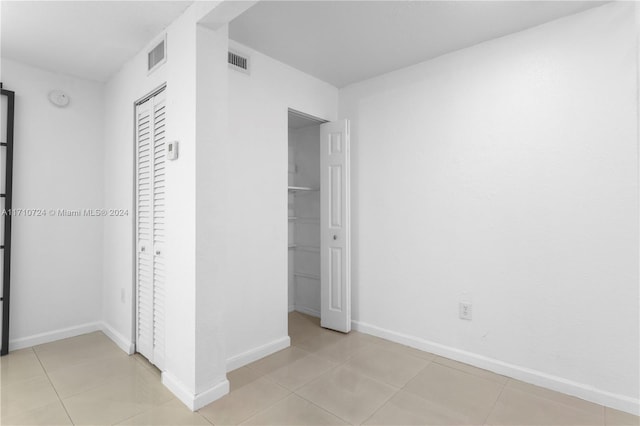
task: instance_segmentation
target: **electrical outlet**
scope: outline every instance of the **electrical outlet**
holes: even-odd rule
[[[460,302],[459,305],[459,318],[465,320],[471,320],[472,318],[472,304],[467,302]]]
[[[123,288],[121,288],[121,292],[120,296],[122,304],[123,303],[125,303],[126,299],[125,289]]]

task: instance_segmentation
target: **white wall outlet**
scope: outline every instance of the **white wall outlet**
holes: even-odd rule
[[[459,305],[459,318],[465,320],[471,320],[472,318],[472,304],[467,302],[460,302]]]
[[[120,298],[122,303],[125,303],[126,299],[126,295],[125,290],[124,288],[121,288]]]

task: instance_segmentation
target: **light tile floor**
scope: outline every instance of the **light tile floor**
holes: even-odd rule
[[[345,335],[320,328],[317,319],[293,312],[288,319],[292,347],[229,373],[231,393],[195,413],[190,412],[161,384],[159,372],[140,355],[127,356],[101,333],[93,333],[14,352],[0,359],[0,424],[5,425],[108,425],[228,425],[232,424],[273,425],[367,424],[382,425],[640,425],[640,418],[562,394],[534,386],[454,361],[356,332]]]

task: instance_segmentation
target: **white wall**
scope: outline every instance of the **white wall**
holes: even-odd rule
[[[49,72],[3,58],[1,65],[2,80],[6,89],[16,91],[15,118],[13,208],[20,209],[100,209],[103,205],[103,84]],[[12,231],[11,312],[10,349],[15,349],[98,329],[101,318],[102,250],[102,233],[103,219],[99,217],[55,217],[48,214],[44,217],[14,216]],[[54,89],[64,90],[72,100],[67,108],[57,108],[48,101],[47,94]]]
[[[220,291],[226,281],[221,279],[217,267],[221,261],[215,255],[220,242],[211,237],[211,226],[206,222],[207,218],[217,223],[211,200],[216,196],[205,193],[206,186],[201,183],[216,170],[223,157],[207,155],[224,146],[228,139],[216,137],[226,131],[226,28],[218,33],[198,27],[198,21],[216,6],[215,2],[195,3],[167,28],[167,62],[151,74],[146,71],[146,48],[142,51],[109,80],[106,87],[105,204],[119,208],[129,208],[133,213],[134,157],[133,122],[134,101],[166,82],[167,140],[179,140],[179,159],[168,163],[166,171],[166,243],[164,250],[166,261],[165,326],[165,365],[162,381],[190,408],[197,409],[229,391],[225,375],[225,353],[222,336],[220,304],[225,300]],[[103,313],[108,333],[125,348],[135,340],[134,273],[134,221],[107,220],[105,224]],[[212,101],[201,94],[210,96],[217,89],[222,89]],[[211,80],[209,84],[202,79],[208,72]],[[201,235],[196,235],[196,226],[200,229]]]
[[[133,304],[134,278],[133,262],[134,258],[134,170],[134,138],[133,134],[134,102],[161,85],[168,79],[167,74],[174,62],[169,62],[147,77],[146,70],[146,54],[141,52],[105,83],[105,111],[104,178],[105,186],[104,204],[112,208],[129,210],[130,214],[128,218],[107,218],[104,223],[104,252],[103,261],[105,266],[103,272],[103,317],[105,322],[115,335],[127,345],[134,341],[134,308]],[[176,44],[176,39],[167,42],[171,55]],[[167,87],[168,103],[172,92],[172,87]],[[170,120],[169,124],[174,124],[176,120]]]
[[[352,118],[353,270],[353,317],[360,329],[637,413],[639,389],[638,190],[638,128],[636,48],[633,3],[610,4],[347,87],[340,92],[340,117]],[[473,301],[473,321],[458,319],[458,302],[463,298]]]
[[[231,201],[234,213],[224,225],[229,231],[227,250],[227,272],[228,276],[226,316],[228,367],[234,368],[252,360],[261,353],[257,348],[263,347],[262,352],[288,345],[287,328],[287,243],[288,121],[288,107],[326,120],[336,120],[339,91],[334,87],[230,40],[230,46],[251,55],[251,75],[229,71],[229,128],[231,140],[227,154],[230,168],[226,184],[233,197]]]
[[[225,310],[227,299],[227,287],[236,283],[226,274],[228,229],[220,224],[226,223],[235,210],[231,202],[233,196],[226,184],[230,167],[227,157],[229,146],[233,143],[228,134],[228,28],[226,23],[215,30],[201,26],[197,27],[196,76],[196,174],[195,178],[196,194],[196,283],[195,292],[196,394],[209,392],[209,386],[221,378],[225,379],[218,391],[219,397],[228,392],[229,384],[226,380],[226,369],[227,353],[225,343],[226,331],[224,327]],[[219,13],[226,17],[227,8],[222,8]],[[202,406],[211,401],[202,400],[198,405]],[[181,291],[181,286],[176,286],[174,291]]]

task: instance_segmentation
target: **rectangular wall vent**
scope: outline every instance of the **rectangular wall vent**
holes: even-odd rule
[[[162,65],[166,60],[166,36],[150,51],[148,53],[148,72],[150,73]]]
[[[245,73],[249,74],[249,56],[245,55],[232,51],[228,51],[228,63],[232,68]]]

